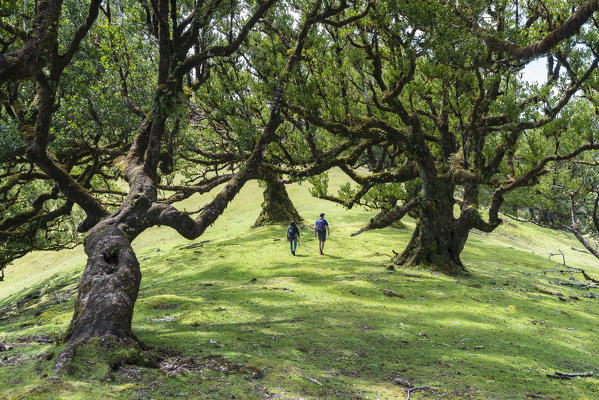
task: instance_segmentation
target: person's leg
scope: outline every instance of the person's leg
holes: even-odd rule
[[[295,252],[297,247],[297,243],[298,243],[297,239],[294,239],[291,241],[292,245],[292,252],[295,256]]]
[[[293,240],[289,240],[290,246],[290,250],[293,254],[294,249],[293,248]]]
[[[323,254],[324,247],[324,243],[326,239],[326,232],[318,232],[319,240],[319,248],[320,254]]]

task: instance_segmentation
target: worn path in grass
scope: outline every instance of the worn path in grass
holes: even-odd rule
[[[598,299],[582,297],[590,292],[552,283],[567,276],[537,272],[554,268],[558,259],[548,260],[548,254],[563,250],[568,264],[582,266],[598,277],[595,259],[570,249],[578,246],[568,235],[508,221],[493,234],[471,234],[463,259],[472,276],[448,277],[415,269],[389,271],[385,269],[393,250],[400,251],[407,241],[414,224],[365,233],[353,239],[349,236],[372,216],[364,210],[347,210],[309,197],[306,186],[292,186],[290,193],[301,214],[311,223],[321,211],[327,212],[332,234],[322,257],[317,254],[317,240],[305,233],[295,258],[288,253],[284,227],[250,228],[259,211],[261,193],[257,185],[247,186],[215,226],[192,247],[172,231],[158,227],[143,234],[134,244],[142,266],[143,279],[133,323],[134,331],[145,344],[158,349],[163,358],[159,370],[125,365],[110,371],[98,370],[93,363],[80,366],[74,377],[53,378],[51,355],[71,316],[77,282],[85,261],[80,249],[62,253],[31,254],[7,270],[7,281],[0,285],[0,340],[13,348],[0,353],[0,398],[13,399],[396,399],[406,398],[406,387],[395,383],[396,378],[430,388],[412,393],[411,398],[500,399],[512,398],[599,399],[599,380],[595,377],[564,381],[547,378],[548,373],[599,371]],[[192,199],[188,205],[191,210],[200,200]],[[539,291],[562,293],[560,297]]]

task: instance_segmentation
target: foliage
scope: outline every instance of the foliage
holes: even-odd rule
[[[319,175],[308,178],[308,182],[312,185],[310,189],[310,193],[315,197],[321,197],[327,194],[328,190],[329,178],[327,172]]]
[[[590,202],[596,180],[594,152],[599,150],[596,132],[598,23],[592,16],[599,4],[591,0],[579,6],[568,0],[555,2],[548,8],[538,2],[472,0],[467,2],[282,0],[193,1],[189,0],[118,1],[28,0],[0,5],[0,213],[0,268],[32,250],[66,248],[77,244],[85,233],[89,259],[81,281],[75,311],[59,359],[74,358],[76,347],[116,336],[133,344],[138,340],[131,332],[131,319],[141,276],[132,241],[157,226],[168,226],[187,239],[196,239],[212,226],[248,181],[258,179],[281,182],[308,180],[312,185],[311,194],[351,208],[357,204],[382,211],[357,233],[387,227],[408,214],[418,220],[405,250],[392,259],[395,265],[424,265],[454,276],[466,270],[460,258],[471,231],[493,232],[502,222],[498,214],[506,199],[516,210],[543,196],[542,208],[555,208],[556,224],[565,224],[564,197],[550,197],[553,188],[561,187],[571,204],[571,230],[581,242],[593,226],[576,221],[579,214],[597,218],[597,200]],[[537,85],[523,81],[521,70],[537,56],[547,59],[547,80]],[[219,187],[219,193],[192,211],[178,209],[180,202]],[[117,365],[132,355],[116,350],[98,362]],[[342,170],[354,183],[328,180],[334,167]],[[219,261],[208,250],[201,258],[208,263]],[[530,197],[525,188],[537,187]]]
[[[585,28],[579,36],[563,37],[555,48],[546,51],[548,77],[542,84],[529,84],[522,79],[521,72],[527,61],[511,60],[508,47],[532,46],[553,23],[536,13],[536,5],[531,2],[517,12],[518,6],[507,2],[473,2],[448,6],[435,2],[412,2],[408,5],[390,1],[376,3],[365,17],[348,26],[327,29],[315,44],[311,61],[306,64],[305,75],[289,107],[298,115],[297,120],[318,126],[320,136],[347,139],[351,144],[334,154],[337,163],[357,185],[353,187],[346,185],[336,197],[316,186],[314,194],[350,207],[361,203],[376,207],[383,211],[360,232],[385,226],[409,213],[421,216],[412,244],[442,242],[446,244],[427,249],[418,257],[406,249],[398,263],[430,261],[450,274],[462,269],[459,255],[471,228],[490,232],[502,222],[497,213],[510,192],[519,188],[535,186],[553,160],[573,158],[585,149],[596,150],[598,146],[593,135],[581,135],[589,107],[579,107],[593,95],[597,61],[591,50],[598,39]],[[488,221],[483,220],[479,206],[489,206]],[[556,7],[555,15],[568,15],[568,7]],[[498,52],[493,43],[501,43],[507,50]],[[520,25],[519,18],[527,19],[526,30]],[[576,93],[585,93],[587,100],[577,99]],[[411,202],[419,197],[428,198],[432,201]],[[314,164],[327,164],[313,155]],[[351,148],[361,152],[357,157],[351,156]],[[454,216],[453,205],[457,203],[460,211]],[[449,248],[447,256],[436,252]],[[400,191],[407,183],[410,190]],[[431,237],[419,237],[426,231]]]

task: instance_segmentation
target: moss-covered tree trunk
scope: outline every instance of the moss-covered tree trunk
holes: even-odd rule
[[[460,257],[468,236],[468,231],[464,232],[453,216],[443,210],[433,210],[431,206],[430,209],[424,211],[422,216],[418,222],[410,241],[402,253],[394,257],[393,263],[402,266],[417,266],[421,265],[451,275],[467,272]]]
[[[67,334],[67,339],[76,340],[90,336],[103,336],[107,334],[122,338],[131,337],[131,321],[141,279],[141,274],[138,261],[129,241],[117,227],[110,226],[100,230],[92,232],[85,240],[85,250],[88,256],[88,261],[78,288],[78,296],[72,321]]]
[[[118,226],[100,224],[100,227],[91,232],[85,240],[85,251],[88,257],[88,261],[78,288],[78,297],[76,301],[74,314],[65,337],[68,346],[61,353],[56,361],[55,370],[63,372],[72,372],[77,350],[92,341],[94,345],[101,346],[93,352],[100,353],[95,355],[110,367],[133,361],[139,363],[141,346],[131,331],[132,318],[141,280],[141,274],[139,264],[130,242]]]
[[[302,219],[288,195],[285,185],[279,177],[272,175],[263,180],[266,186],[264,192],[264,200],[261,207],[261,212],[254,225],[256,227],[271,224],[288,223],[292,220],[301,221]]]
[[[449,275],[453,275],[466,272],[464,265],[461,261],[460,256],[468,237],[469,227],[454,217],[454,184],[450,181],[436,177],[434,169],[422,164],[421,168],[422,196],[420,202],[418,222],[410,241],[403,252],[392,259],[394,264],[404,266],[413,266],[422,265]]]

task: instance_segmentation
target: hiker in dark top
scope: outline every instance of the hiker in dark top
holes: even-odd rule
[[[287,239],[290,243],[290,248],[291,252],[295,257],[295,253],[300,235],[300,233],[295,221],[291,221],[288,228],[287,233]]]
[[[314,227],[315,233],[315,237],[318,237],[319,241],[319,247],[320,255],[323,255],[324,244],[327,236],[327,231],[330,237],[329,223],[324,218],[325,214],[321,213],[319,219],[315,223]]]

